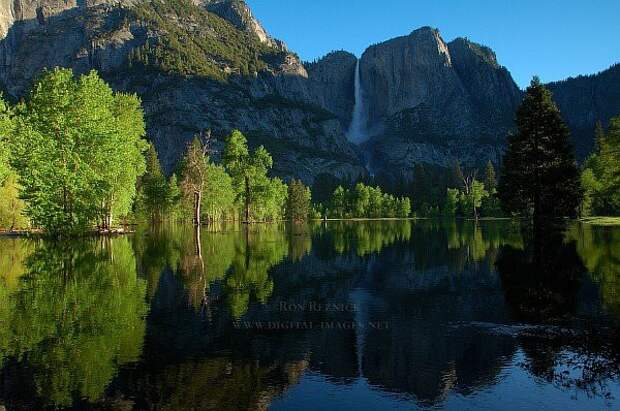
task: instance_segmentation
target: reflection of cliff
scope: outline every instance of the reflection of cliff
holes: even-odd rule
[[[2,302],[2,327],[0,331],[0,366],[5,365],[0,378],[4,383],[0,385],[1,396],[7,400],[9,409],[21,407],[31,408],[33,401],[38,409],[44,406],[69,406],[81,399],[92,401],[99,399],[121,365],[136,361],[141,353],[145,327],[144,316],[147,310],[144,300],[146,285],[144,281],[137,278],[135,258],[127,238],[82,241],[78,244],[63,244],[38,242],[22,261],[24,271],[13,284],[4,277],[0,282],[0,293],[6,297]],[[14,242],[28,251],[31,247],[25,240]],[[18,257],[20,247],[12,248]]]
[[[315,323],[326,322],[345,324],[344,329],[321,329],[294,333],[296,344],[306,346],[311,353],[309,368],[326,376],[332,383],[347,384],[361,377],[383,390],[410,394],[423,403],[433,404],[442,399],[453,388],[465,394],[494,383],[501,368],[511,357],[516,348],[515,340],[504,336],[490,336],[475,329],[452,327],[453,322],[481,321],[500,322],[506,317],[500,284],[493,267],[499,245],[507,243],[521,245],[519,232],[489,224],[477,227],[464,225],[456,226],[421,222],[408,226],[405,233],[393,235],[395,227],[357,227],[353,224],[330,224],[315,231],[312,252],[300,261],[275,267],[272,272],[275,285],[274,292],[265,312],[251,316],[251,320],[270,319]],[[370,298],[359,301],[355,311],[314,312],[305,308],[282,313],[278,305],[283,302],[294,305],[314,302],[323,306],[350,301],[356,289],[370,290]],[[373,328],[349,329],[345,326],[359,319],[374,322],[387,322],[388,329]],[[384,234],[383,238],[373,239],[375,247],[366,247],[365,233]],[[374,250],[370,256],[365,250]]]

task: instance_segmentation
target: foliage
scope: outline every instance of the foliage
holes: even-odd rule
[[[17,183],[17,176],[11,172],[0,186],[0,229],[7,229],[11,230],[16,229],[24,229],[28,227],[29,223],[28,219],[23,214],[25,203],[19,197],[19,186]]]
[[[596,146],[594,151],[585,162],[581,177],[581,181],[585,192],[582,207],[582,215],[620,215],[620,162],[619,158],[620,154],[620,116],[610,119],[608,130],[605,132],[600,124],[597,125],[596,136]]]
[[[210,221],[221,219],[228,216],[234,217],[235,209],[235,193],[233,188],[232,179],[226,172],[225,168],[221,165],[211,163],[207,164],[205,189],[203,199],[203,209],[205,214]]]
[[[4,296],[0,310],[3,326],[0,330],[0,362],[5,358],[14,358],[37,371],[33,376],[37,394],[42,400],[41,408],[57,408],[71,406],[75,400],[87,399],[94,402],[101,397],[120,365],[135,361],[139,358],[146,327],[145,281],[137,277],[135,257],[128,238],[118,238],[111,240],[84,241],[79,244],[38,242],[32,251],[28,246],[28,242],[22,241],[7,249],[11,253],[9,262],[21,268],[17,278],[7,283],[7,277],[0,277],[0,293]],[[6,253],[3,247],[0,253],[0,264],[7,262],[1,255]]]
[[[569,131],[552,99],[551,93],[536,77],[527,89],[525,97],[517,112],[517,133],[509,137],[507,150],[503,160],[498,192],[504,208],[508,213],[516,213],[526,216],[533,216],[535,223],[554,217],[575,217],[583,194],[572,146],[569,141]]]
[[[246,75],[258,72],[267,67],[265,60],[270,59],[279,52],[263,44],[253,35],[238,29],[226,20],[187,0],[156,0],[145,2],[140,2],[129,11],[131,19],[139,21],[151,31],[159,34],[155,39],[149,40],[142,46],[134,48],[129,55],[128,62],[130,67],[136,66],[168,73],[183,75],[198,75],[222,81],[226,79],[230,72]]]
[[[291,221],[297,221],[295,222],[305,221],[308,219],[311,207],[311,194],[310,189],[303,184],[300,180],[293,179],[289,184],[288,189],[287,216]]]
[[[448,188],[446,194],[446,198],[444,206],[442,210],[442,215],[445,217],[452,218],[456,216],[457,211],[458,207],[459,195],[459,190],[454,188]]]
[[[485,188],[484,184],[473,177],[465,183],[462,190],[459,193],[459,197],[458,197],[462,212],[467,217],[478,219],[478,211],[482,205],[482,201],[489,196],[489,195]]]
[[[153,222],[161,221],[166,211],[166,200],[168,193],[168,188],[164,174],[163,174],[156,150],[154,145],[150,144],[146,156],[146,171],[140,180],[141,196],[141,204],[143,211],[149,218]]]
[[[121,215],[128,212],[135,193],[136,178],[145,170],[142,152],[146,147],[142,137],[144,133],[144,122],[138,97],[115,93],[93,72],[75,79],[71,70],[56,69],[45,72],[35,84],[25,104],[20,106],[12,147],[12,165],[19,176],[19,182],[23,189],[20,196],[26,201],[25,214],[31,219],[34,225],[42,227],[52,234],[84,231],[97,221],[110,228],[112,215]]]
[[[1,185],[10,173],[9,161],[10,149],[10,143],[9,138],[12,132],[14,124],[11,111],[8,106],[4,101],[0,93],[0,183]]]
[[[286,185],[278,178],[270,179],[267,174],[273,164],[272,156],[261,145],[254,152],[250,153],[245,136],[239,130],[235,130],[227,137],[223,155],[223,164],[230,175],[238,206],[244,210],[244,221],[255,221],[276,220],[282,218],[287,195]]]
[[[360,182],[356,184],[353,189],[345,189],[341,186],[337,187],[332,196],[327,212],[328,217],[333,218],[406,218],[410,216],[411,212],[411,203],[409,198],[405,197],[396,197],[390,194],[383,193],[380,187],[372,187]]]
[[[207,174],[207,167],[209,159],[205,154],[203,145],[199,138],[195,137],[188,147],[185,155],[182,161],[182,168],[180,188],[187,201],[193,201],[193,220],[196,225],[201,225],[201,212],[202,200]]]

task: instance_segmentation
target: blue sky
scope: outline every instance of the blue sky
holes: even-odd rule
[[[409,33],[414,29],[426,25],[438,28],[444,40],[449,41],[456,37],[465,37],[488,46],[496,52],[499,62],[510,70],[516,82],[522,87],[528,84],[533,75],[538,75],[546,82],[577,75],[595,73],[620,61],[620,0],[422,0],[247,0],[255,14],[272,35],[283,40],[305,60],[313,60],[332,50],[348,50],[359,56],[368,45]]]

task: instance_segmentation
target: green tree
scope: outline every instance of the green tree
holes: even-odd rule
[[[104,160],[101,176],[106,184],[107,188],[104,200],[104,208],[102,225],[104,229],[111,229],[113,222],[113,216],[126,216],[131,210],[137,194],[136,181],[146,170],[144,154],[148,146],[144,138],[146,131],[141,102],[137,96],[120,93],[114,95],[110,110],[114,120],[112,124],[116,129],[101,143],[106,145],[105,151],[109,154]],[[84,78],[93,84],[92,89],[107,93],[112,90],[94,74]],[[84,99],[90,101],[90,97],[88,96]],[[95,110],[96,105],[91,109]]]
[[[477,181],[473,175],[465,178],[463,188],[460,193],[459,200],[462,209],[465,215],[473,218],[477,221],[479,217],[478,211],[482,204],[483,199],[487,198],[489,194],[485,189],[484,184],[478,180]]]
[[[442,211],[444,217],[455,218],[458,207],[459,190],[455,188],[448,188],[446,194],[445,203]]]
[[[182,193],[178,181],[176,173],[173,173],[168,180],[166,187],[166,211],[169,218],[175,219],[179,217],[180,208],[180,204],[182,197]]]
[[[370,204],[370,192],[368,187],[362,183],[357,183],[354,189],[354,197],[353,210],[352,210],[354,218],[363,218],[368,216],[368,212]]]
[[[492,162],[488,161],[486,166],[485,173],[485,177],[484,184],[487,190],[490,195],[494,195],[496,193],[497,187],[496,173]]]
[[[535,77],[527,90],[523,101],[517,111],[517,133],[509,136],[507,150],[503,160],[498,193],[505,211],[533,217],[535,223],[542,223],[545,219],[564,216],[575,217],[583,194],[572,146],[569,141],[569,131],[552,99],[551,92]]]
[[[620,154],[620,116],[610,120],[607,132],[603,129],[601,123],[597,124],[595,149],[585,162],[581,178],[585,193],[582,205],[582,214],[586,215],[595,214],[601,214],[616,215],[620,214],[620,162],[617,158]]]
[[[113,93],[109,86],[99,78],[95,71],[75,79],[72,71],[67,69],[55,69],[45,72],[35,83],[17,119],[12,146],[11,164],[19,175],[19,182],[22,187],[21,197],[27,202],[25,212],[35,226],[41,226],[53,235],[84,231],[97,222],[109,227],[113,215],[128,212],[135,193],[135,178],[143,172],[144,165],[141,154],[145,147],[143,140],[144,124],[137,97]]]
[[[19,197],[19,187],[17,183],[17,176],[11,172],[0,186],[0,228],[11,230],[28,227],[28,220],[23,214],[25,206],[24,202]]]
[[[13,130],[14,124],[11,112],[8,105],[5,103],[0,93],[0,186],[10,173],[9,159],[10,157],[10,143],[9,139]]]
[[[404,197],[397,200],[397,209],[396,216],[400,218],[407,218],[410,216],[411,212],[411,202],[409,198],[408,197]]]
[[[347,210],[347,204],[346,191],[342,186],[338,186],[333,193],[331,201],[331,212],[333,217],[338,218],[345,218],[346,208]]]
[[[207,167],[209,160],[205,153],[203,145],[199,138],[195,137],[188,147],[185,155],[182,161],[182,170],[181,189],[186,199],[193,202],[193,221],[195,225],[201,225],[201,211],[203,192],[207,174]]]
[[[223,166],[209,163],[207,169],[203,200],[203,209],[209,221],[221,219],[234,210],[235,193],[233,187],[232,179]]]
[[[289,220],[296,222],[302,222],[307,220],[310,212],[311,204],[310,205],[311,197],[310,189],[303,184],[300,180],[293,179],[288,186],[288,191],[287,212]]]
[[[267,175],[273,164],[272,157],[263,146],[258,147],[251,155],[249,151],[246,138],[240,131],[235,130],[227,137],[223,155],[223,163],[232,178],[233,186],[238,204],[242,205],[244,212],[244,221],[249,222],[254,219],[275,218],[281,218],[287,195],[286,185],[280,179],[270,179]]]
[[[141,180],[142,205],[151,222],[158,222],[162,220],[166,207],[166,198],[168,194],[167,186],[164,174],[163,174],[156,150],[152,143],[148,149],[146,155],[146,171]]]

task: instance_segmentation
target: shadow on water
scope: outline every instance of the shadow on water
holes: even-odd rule
[[[505,297],[514,320],[529,325],[518,337],[526,359],[521,365],[533,375],[557,386],[583,392],[589,396],[602,396],[609,399],[613,396],[608,383],[620,378],[620,335],[617,319],[609,324],[582,307],[584,283],[593,280],[599,283],[602,308],[617,314],[615,283],[620,273],[614,265],[615,258],[608,247],[609,241],[598,245],[593,238],[592,226],[573,225],[569,230],[564,223],[540,227],[529,227],[524,229],[525,248],[517,249],[507,246],[501,249],[497,265],[502,281]],[[590,272],[589,276],[582,256],[586,259]]]
[[[558,393],[532,394],[532,387],[510,386],[515,395],[524,395],[520,406],[545,403],[562,409],[576,392],[585,392],[592,398],[610,398],[618,389],[618,249],[620,231],[572,225],[568,229],[521,233],[520,226],[504,222],[475,224],[451,221],[392,221],[355,223],[335,222],[305,225],[209,226],[198,231],[188,226],[143,227],[133,236],[58,244],[20,239],[0,239],[0,404],[10,409],[205,409],[210,410],[339,408],[333,399],[342,399],[342,405],[388,410],[397,406],[460,409],[474,397],[490,408],[503,405],[502,388],[519,369],[543,387],[553,387]]]

